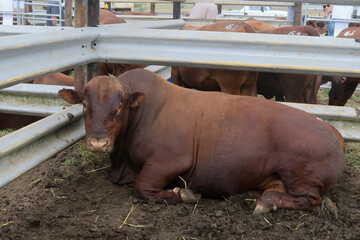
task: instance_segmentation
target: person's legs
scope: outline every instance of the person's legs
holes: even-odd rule
[[[60,11],[59,10],[60,6],[51,6],[48,5],[46,9],[46,14],[57,15],[58,15]],[[47,16],[48,19],[52,19],[51,20],[47,20],[46,23],[47,26],[56,26],[59,22],[58,17],[54,16]],[[60,2],[53,1],[49,1],[48,4],[52,4],[52,5],[56,4],[58,5],[59,3]]]
[[[327,23],[328,27],[328,36],[334,36],[335,22],[329,22]]]

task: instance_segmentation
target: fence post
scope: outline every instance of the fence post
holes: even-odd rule
[[[301,25],[302,9],[302,3],[296,2],[294,4],[294,15],[293,26],[299,26]]]
[[[99,24],[99,0],[75,0],[75,28],[86,27],[94,27]],[[75,76],[75,90],[79,90],[83,89],[86,83],[92,78],[99,75],[99,63],[91,63],[86,65],[75,67],[74,72]]]
[[[151,3],[150,6],[150,13],[155,15],[155,3]]]
[[[65,26],[73,26],[72,19],[72,0],[65,0]]]
[[[217,5],[218,13],[219,14],[223,13],[222,12],[222,5]]]
[[[181,15],[181,2],[174,1],[173,4],[173,19],[180,19]]]

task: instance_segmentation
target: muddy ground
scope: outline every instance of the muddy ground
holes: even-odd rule
[[[325,195],[324,199],[331,199],[337,208],[330,213],[325,206],[316,207],[312,212],[302,211],[281,210],[262,216],[251,216],[254,205],[254,198],[249,192],[226,199],[213,199],[201,198],[197,205],[181,204],[173,206],[142,201],[134,196],[131,187],[114,185],[110,180],[110,163],[106,155],[95,155],[84,150],[83,142],[81,141],[0,189],[0,239],[142,239],[330,239],[360,239],[360,143],[347,143],[347,164],[339,183]]]

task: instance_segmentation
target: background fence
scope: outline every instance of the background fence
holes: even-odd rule
[[[0,26],[1,39],[0,44],[0,88],[9,87],[41,76],[94,62],[139,63],[154,65],[223,68],[227,69],[299,73],[319,74],[360,77],[359,63],[360,59],[360,44],[352,39],[321,38],[237,33],[198,32],[171,30],[183,27],[186,21],[180,20],[131,23],[108,26],[77,28],[68,27],[58,28],[41,28],[34,26]],[[48,117],[0,139],[0,186],[4,185],[21,174],[60,151],[84,136],[84,132],[81,106],[77,105],[58,112],[53,108],[48,114],[56,112]],[[346,140],[360,141],[360,124],[359,109],[343,107],[320,106],[296,104],[288,104],[321,117],[338,128]],[[2,111],[22,113],[22,109],[3,101]],[[16,89],[2,90],[3,99],[9,99],[9,95],[16,95]],[[47,91],[45,86],[39,94]],[[47,96],[55,96],[53,91]],[[28,96],[37,94],[27,92]],[[13,99],[24,99],[19,96]],[[166,73],[168,77],[169,71],[167,67]],[[43,95],[37,98],[47,98]],[[62,108],[67,106],[59,104]]]

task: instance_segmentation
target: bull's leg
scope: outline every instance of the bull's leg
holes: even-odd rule
[[[136,179],[140,171],[137,167],[122,154],[119,152],[114,152],[110,155],[111,161],[111,181],[115,184],[123,185],[125,184],[134,185]]]
[[[144,165],[135,183],[135,190],[138,196],[145,199],[152,199],[158,202],[165,202],[169,204],[174,204],[182,202],[189,203],[196,203],[197,199],[190,189],[181,189],[177,187],[173,189],[163,189],[181,175],[186,170],[183,168],[178,168],[175,166],[168,166],[165,164],[157,163],[157,166],[146,164]]]
[[[264,214],[270,212],[271,210],[275,210],[279,208],[289,209],[304,210],[310,210],[321,203],[321,198],[319,193],[319,189],[314,187],[308,186],[304,186],[297,191],[290,193],[285,193],[277,191],[269,191],[265,193],[257,200],[257,204],[253,214],[256,215]]]

